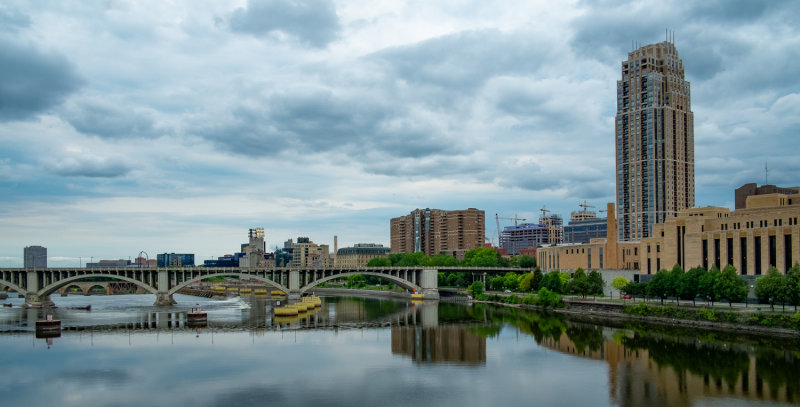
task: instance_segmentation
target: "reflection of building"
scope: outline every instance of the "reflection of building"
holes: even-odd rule
[[[388,256],[390,249],[381,244],[369,243],[359,243],[351,247],[338,249],[336,256],[336,267],[353,267],[364,266],[371,260],[375,258],[384,258]]]
[[[410,356],[415,363],[460,363],[470,365],[484,365],[486,361],[486,338],[469,332],[465,326],[454,325],[452,326],[440,326],[433,328],[392,326],[391,331],[391,347],[392,353]]]
[[[292,245],[292,254],[291,267],[333,267],[333,259],[330,253],[328,245],[318,245],[310,240],[308,237],[298,237],[297,242]]]
[[[24,268],[47,268],[47,248],[40,246],[29,246],[24,248]]]
[[[746,208],[733,211],[723,207],[708,207],[682,210],[679,215],[654,228],[655,236],[643,240],[640,250],[642,267],[649,275],[663,268],[670,268],[676,263],[686,269],[699,266],[707,268],[714,266],[721,268],[731,263],[742,275],[764,275],[772,265],[783,273],[800,259],[800,227],[797,222],[800,217],[800,195],[769,194],[748,196],[746,200]]]
[[[685,343],[671,342],[662,338],[650,340],[646,338],[624,339],[622,344],[604,337],[593,351],[588,345],[579,346],[565,333],[557,339],[548,338],[541,341],[540,345],[564,353],[607,362],[609,366],[609,390],[613,404],[624,406],[693,406],[708,398],[723,400],[731,398],[747,400],[771,400],[784,403],[800,402],[800,395],[790,388],[796,377],[794,372],[771,370],[795,366],[791,359],[774,359],[775,355],[764,355],[764,359],[758,359],[743,350],[738,350],[722,345],[718,348],[713,345],[699,347],[692,341]],[[632,346],[625,347],[629,341]]]
[[[619,222],[618,239],[623,241],[636,240],[651,236],[652,225],[661,222],[683,210],[694,206],[695,197],[693,113],[691,109],[690,83],[684,79],[684,66],[673,43],[667,41],[641,47],[628,54],[628,59],[622,62],[621,80],[617,81],[617,109],[615,130],[616,160],[616,188]]]
[[[442,253],[453,253],[482,247],[485,239],[485,216],[484,211],[473,208],[450,211],[435,209],[416,209],[407,215],[396,218],[390,220],[391,253],[403,253],[422,252],[430,256]]]
[[[157,254],[157,267],[193,267],[195,263],[194,262],[194,254],[185,254],[167,253],[162,254]]]
[[[545,271],[557,270],[592,269],[630,270],[639,268],[639,242],[618,242],[616,228],[616,220],[614,216],[614,203],[609,203],[607,208],[608,216],[605,220],[608,233],[606,238],[596,238],[590,239],[589,243],[581,244],[564,244],[542,247],[537,250],[537,264]]]

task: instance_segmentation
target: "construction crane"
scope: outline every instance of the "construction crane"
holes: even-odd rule
[[[513,220],[515,226],[518,226],[518,221],[524,221],[528,220],[524,218],[520,218],[515,214],[516,215],[512,218],[504,217],[497,217],[497,213],[496,216],[498,219],[498,223],[499,221],[499,219],[509,220]]]
[[[595,208],[595,206],[587,204],[587,201],[583,201],[583,203],[579,203],[579,205],[578,206],[583,208],[583,212],[586,212],[588,208]]]
[[[546,209],[546,206],[543,206],[540,210],[542,213],[541,217],[544,219],[550,211],[551,210]]]
[[[496,213],[496,223],[497,229],[498,243],[498,247],[501,246],[501,231],[499,223],[499,219],[509,220],[513,220],[515,226],[518,226],[518,221],[525,221],[528,219],[517,217],[517,213],[513,218],[502,217],[498,217],[500,216]]]

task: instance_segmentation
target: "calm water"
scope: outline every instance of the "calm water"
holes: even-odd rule
[[[800,404],[800,346],[796,342],[765,339],[759,341],[693,332],[668,331],[632,326],[624,329],[574,323],[553,315],[490,306],[423,303],[357,298],[323,297],[323,308],[300,319],[276,320],[271,315],[272,301],[234,298],[222,301],[176,295],[179,305],[167,309],[151,307],[155,297],[148,295],[51,297],[59,307],[55,312],[64,329],[58,338],[36,338],[33,327],[42,312],[15,308],[0,308],[0,399],[5,406],[146,406],[150,405],[235,406],[267,405],[332,406],[414,405],[463,406],[541,405],[546,406],[692,406],[783,405]],[[185,312],[198,305],[208,312],[208,325],[199,328],[187,326]],[[67,309],[92,304],[92,311]],[[18,306],[22,299],[5,300]]]

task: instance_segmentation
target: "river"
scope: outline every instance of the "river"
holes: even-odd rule
[[[153,295],[55,297],[54,318],[62,320],[62,332],[55,338],[36,338],[34,322],[45,317],[43,311],[18,308],[23,299],[6,299],[14,308],[0,308],[0,399],[5,406],[248,406],[277,405],[300,406],[485,406],[528,405],[553,406],[750,406],[800,404],[800,345],[797,341],[746,337],[634,325],[618,328],[572,322],[559,315],[480,304],[471,305],[352,297],[323,297],[322,307],[304,317],[286,320],[272,318],[273,301],[251,297],[216,300],[176,295],[177,305],[165,308],[153,307]],[[188,326],[186,312],[198,306],[209,314],[206,326]],[[92,304],[91,311],[69,308]]]

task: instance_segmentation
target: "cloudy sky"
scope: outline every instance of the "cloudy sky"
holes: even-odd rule
[[[80,258],[133,258],[139,253],[190,252],[200,261],[236,251],[250,227],[265,227],[270,248],[298,235],[329,245],[338,234],[340,247],[359,242],[389,243],[389,219],[417,208],[463,209],[471,206],[487,211],[487,235],[495,236],[494,215],[536,219],[542,205],[566,217],[583,199],[599,207],[615,200],[613,128],[616,80],[634,40],[642,44],[664,41],[666,28],[675,31],[675,41],[692,87],[695,133],[697,205],[733,206],[733,189],[747,182],[764,183],[764,162],[769,161],[769,182],[787,186],[800,185],[800,134],[800,5],[792,1],[629,1],[384,1],[275,0],[199,1],[7,1],[0,8],[0,267],[21,265],[24,245],[46,245],[51,265],[77,265]]]

